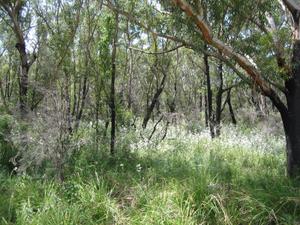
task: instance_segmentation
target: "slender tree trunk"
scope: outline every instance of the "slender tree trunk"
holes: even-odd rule
[[[79,127],[80,123],[83,113],[85,106],[86,99],[88,91],[88,79],[87,75],[86,75],[83,80],[83,87],[81,92],[80,103],[78,103],[79,107],[79,108],[76,114],[74,129],[77,130]]]
[[[99,129],[99,109],[100,105],[99,107],[100,103],[99,105],[98,93],[96,96],[96,102],[95,117],[96,123],[95,127],[96,135],[95,137],[96,149],[98,153],[99,145],[99,135],[100,137],[99,132],[100,134]]]
[[[176,112],[176,108],[177,92],[177,80],[175,80],[174,85],[174,95],[172,99],[171,98],[171,102],[168,103],[168,105],[170,113],[174,113]]]
[[[217,137],[220,136],[221,128],[221,123],[222,105],[223,87],[223,65],[221,62],[218,67],[218,91],[216,97],[216,110],[215,127],[215,134]]]
[[[203,57],[204,62],[206,79],[207,93],[207,109],[208,123],[210,130],[211,137],[213,138],[215,137],[214,126],[213,112],[212,103],[212,92],[211,87],[210,70],[208,56],[209,55],[204,54],[204,59]],[[207,49],[207,45],[205,48]]]
[[[66,70],[64,71],[65,75],[64,87],[62,91],[64,92],[64,98],[66,105],[66,121],[67,129],[70,135],[73,131],[72,124],[71,106],[71,103],[69,91],[70,82],[69,79],[69,75],[67,71]]]
[[[150,119],[153,111],[158,101],[160,96],[163,91],[167,76],[167,73],[165,72],[163,72],[163,77],[159,87],[156,91],[151,101],[151,104],[147,107],[146,112],[146,113],[143,120],[142,127],[145,129],[147,126],[148,122]]]
[[[207,98],[208,100],[207,95],[207,94],[204,95],[204,99],[205,111],[204,109],[205,113],[205,126],[208,127],[209,127],[209,123],[208,120],[209,122],[208,113],[208,103]]]
[[[88,58],[86,53],[85,60],[85,74],[82,82],[80,78],[79,84],[78,97],[77,109],[75,111],[75,123],[74,128],[76,131],[79,127],[80,123],[83,113],[85,106],[86,99],[89,87],[88,83],[88,79],[90,75],[90,67]],[[75,99],[74,97],[74,104],[75,106]],[[76,86],[75,84],[74,82],[74,86]],[[76,95],[73,96],[75,97]],[[82,83],[84,84],[81,84]],[[74,91],[75,93],[75,90]]]
[[[128,92],[127,96],[128,100],[128,109],[131,109],[132,105],[132,83],[133,77],[132,79],[133,63],[133,53],[131,47],[132,38],[131,38],[129,26],[129,22],[127,19],[126,28],[126,32],[128,44],[127,43],[128,53],[127,52],[128,67],[127,72],[129,77],[128,86]]]
[[[25,119],[27,117],[28,109],[27,102],[28,82],[28,74],[30,66],[29,66],[27,53],[26,52],[26,47],[25,42],[21,43],[17,43],[16,46],[19,52],[21,61],[21,68],[19,82],[19,87],[20,89],[19,94],[20,108],[21,118]]]
[[[116,69],[116,56],[117,50],[118,32],[119,18],[118,14],[116,14],[115,19],[115,32],[113,40],[112,58],[112,62],[111,67],[112,65],[111,74],[111,80],[110,95],[110,99],[111,119],[111,136],[110,149],[111,155],[114,155],[115,153],[115,148],[116,128],[116,113],[115,94],[115,89]]]
[[[227,102],[231,118],[233,124],[235,125],[237,124],[237,120],[236,120],[234,112],[231,101],[231,88],[228,92],[228,97]]]
[[[73,101],[72,114],[73,118],[76,114],[76,112],[78,103],[77,94],[78,94],[77,91],[77,80],[76,76],[74,76],[73,81]],[[80,86],[79,89],[80,90]],[[80,91],[79,92],[80,95]]]

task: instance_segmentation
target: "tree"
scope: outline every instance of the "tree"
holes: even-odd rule
[[[277,76],[284,75],[286,78],[284,82],[284,87],[279,88],[284,94],[286,99],[286,103],[281,99],[279,94],[274,89],[275,85],[268,80],[263,78],[262,69],[255,67],[248,58],[246,53],[242,54],[239,53],[228,44],[224,43],[221,39],[215,38],[211,27],[193,8],[189,3],[184,0],[173,0],[174,4],[181,8],[189,18],[191,18],[197,28],[202,34],[202,39],[209,45],[217,50],[226,57],[226,60],[233,59],[246,73],[252,80],[254,84],[258,87],[261,93],[269,98],[278,110],[281,116],[285,133],[286,139],[287,167],[288,174],[292,177],[298,176],[300,169],[300,85],[300,25],[299,21],[300,17],[300,4],[293,0],[283,0],[284,4],[287,8],[292,16],[293,20],[293,34],[292,41],[293,43],[291,55],[291,62],[289,66],[284,57],[284,53],[276,36],[273,37],[273,48],[280,71]],[[270,15],[270,20],[273,18]]]
[[[119,20],[119,16],[116,12],[115,17],[115,25],[112,43],[111,63],[111,77],[110,96],[110,100],[111,120],[111,137],[110,150],[112,155],[114,155],[115,151],[116,128],[116,107],[115,90],[116,70],[116,59],[117,49]]]
[[[28,109],[28,102],[27,98],[29,81],[28,78],[29,71],[37,56],[34,54],[31,56],[27,51],[26,46],[27,48],[25,36],[22,25],[23,20],[22,12],[27,2],[21,0],[11,1],[7,1],[1,0],[0,3],[1,11],[6,13],[10,19],[10,23],[15,35],[17,42],[15,46],[19,53],[20,61],[19,87],[19,92],[20,110],[21,118],[24,119],[27,117]]]
[[[158,54],[154,54],[154,62],[152,66],[151,64],[151,74],[152,72],[151,81],[152,81],[149,85],[148,89],[150,93],[152,92],[151,87],[152,87],[152,82],[156,80],[155,85],[156,87],[153,96],[150,97],[148,93],[147,94],[147,100],[146,111],[143,120],[142,126],[144,129],[146,128],[151,116],[153,112],[156,105],[159,110],[159,99],[161,95],[164,90],[168,74],[167,70],[169,66],[170,62],[167,62],[167,60],[163,58],[165,57],[159,58]],[[154,52],[158,52],[158,42],[156,38],[154,38]],[[167,66],[161,65],[160,61],[166,65]],[[160,74],[162,74],[162,79],[160,75]]]

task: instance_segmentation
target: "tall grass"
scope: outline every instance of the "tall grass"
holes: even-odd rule
[[[253,130],[245,132],[233,127],[227,127],[223,128],[224,135],[218,139],[210,140],[207,130],[196,134],[174,127],[169,130],[168,137],[162,142],[141,140],[132,133],[124,130],[122,140],[118,144],[119,153],[114,160],[103,152],[96,152],[86,146],[77,153],[67,179],[62,185],[46,177],[21,176],[17,177],[0,176],[0,224],[40,225],[81,224],[181,224],[234,224],[267,224],[300,224],[300,184],[295,181],[289,180],[285,175],[285,161],[282,137],[270,135],[266,138],[258,131]]]

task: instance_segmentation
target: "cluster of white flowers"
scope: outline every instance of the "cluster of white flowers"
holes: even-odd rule
[[[223,125],[221,131],[221,135],[218,139],[212,140],[216,143],[219,143],[222,148],[240,148],[252,150],[254,149],[257,151],[262,152],[277,153],[283,151],[284,147],[285,140],[283,135],[268,133],[258,129],[254,129],[247,131],[242,130],[241,128],[229,125]],[[150,141],[146,138],[139,138],[137,142],[131,143],[130,147],[131,151],[148,151],[151,149],[166,152],[174,150],[174,141],[187,148],[194,146],[201,142],[201,145],[208,149],[211,147],[211,141],[210,132],[208,128],[203,129],[200,133],[193,133],[188,131],[182,126],[170,126],[166,138],[161,142],[155,142],[155,139],[151,139]]]
[[[265,152],[279,152],[283,150],[285,141],[284,136],[276,136],[272,134],[267,134],[261,131],[262,130],[254,129],[250,131],[250,132],[246,134],[237,129],[239,128],[237,128],[228,126],[223,128],[221,138],[222,144],[226,147],[242,147],[248,149],[254,149],[258,151]]]

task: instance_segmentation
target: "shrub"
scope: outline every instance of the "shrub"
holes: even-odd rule
[[[12,120],[11,116],[7,115],[3,115],[1,116],[0,117],[0,167],[8,172],[10,172],[13,170],[14,166],[11,160],[17,154],[17,150],[14,146],[12,142],[10,141],[11,127]]]

